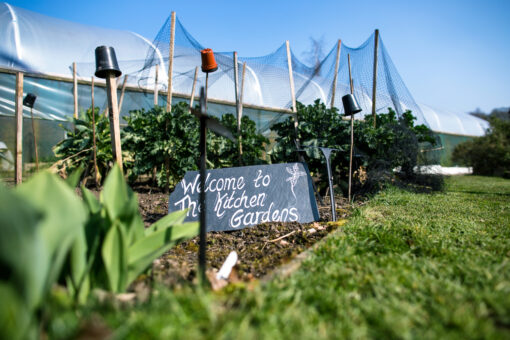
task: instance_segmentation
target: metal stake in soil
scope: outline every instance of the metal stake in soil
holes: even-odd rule
[[[199,146],[200,152],[200,185],[199,202],[200,206],[199,210],[200,214],[200,229],[199,252],[199,276],[202,283],[206,282],[206,244],[206,200],[205,187],[207,150],[206,145],[206,134],[208,129],[219,135],[234,141],[234,138],[231,132],[224,126],[219,123],[214,119],[210,119],[207,114],[206,107],[206,93],[204,87],[202,87],[200,93],[200,111],[191,108],[191,113],[200,119],[200,142]]]
[[[200,193],[199,197],[200,203],[200,229],[199,252],[199,269],[200,279],[202,283],[206,282],[206,274],[205,276],[206,268],[206,196],[205,189],[206,167],[206,125],[207,121],[206,110],[206,102],[204,90],[202,87],[200,97],[200,106],[201,110],[200,123],[200,142],[199,146],[200,150]]]
[[[335,149],[327,148],[323,147],[319,147],[319,148],[323,154],[326,159],[326,163],[328,176],[328,181],[331,200],[330,198],[331,203],[332,221],[336,221],[336,207],[333,188],[333,177],[332,177],[330,161],[331,152],[337,150]]]
[[[351,202],[351,198],[352,178],[352,160],[353,156],[354,136],[354,115],[351,115],[350,124],[351,139],[350,148],[349,169],[348,195],[348,201]],[[350,90],[350,94],[353,95],[353,82],[351,72],[351,67],[350,54],[348,54],[348,64],[349,76]]]

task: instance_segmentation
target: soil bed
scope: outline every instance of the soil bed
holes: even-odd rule
[[[296,222],[282,223],[278,222],[266,223],[231,232],[208,232],[207,237],[207,269],[219,269],[231,250],[237,252],[239,260],[234,273],[230,280],[248,281],[261,278],[277,267],[287,262],[314,244],[342,224],[351,211],[351,207],[345,198],[336,196],[337,223],[328,223],[331,219],[331,209],[329,203],[329,198],[324,199],[325,206],[319,206],[320,221],[309,224],[301,224]],[[196,276],[199,238],[195,237],[175,247],[154,262],[153,275],[155,280],[167,286],[179,286],[194,280]],[[150,225],[167,214],[168,208],[168,194],[147,187],[139,186],[134,188],[138,195],[140,211],[146,225]]]

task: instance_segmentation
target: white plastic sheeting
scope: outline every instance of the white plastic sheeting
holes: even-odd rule
[[[432,130],[436,132],[459,135],[472,136],[483,136],[489,127],[489,123],[487,121],[466,113],[455,112],[444,110],[439,110],[424,104],[418,104],[420,107],[427,122]]]
[[[147,39],[133,32],[107,29],[79,24],[46,16],[0,2],[0,67],[23,70],[49,75],[72,76],[72,63],[77,62],[79,76],[88,80],[93,75],[95,67],[94,49],[101,45],[114,46],[120,67],[124,74],[129,74],[128,84],[154,89],[154,65],[159,65],[159,82],[161,90],[166,90],[168,59],[167,42]],[[433,109],[426,105],[413,107],[414,101],[403,84],[385,50],[383,49],[378,74],[378,112],[385,112],[388,106],[394,106],[398,112],[410,108],[418,117],[417,123],[427,123],[435,132],[471,136],[483,135],[488,126],[487,122],[467,114]],[[281,45],[274,53],[264,57],[239,58],[239,74],[243,63],[247,62],[244,96],[244,103],[261,107],[290,108],[290,92],[285,45]],[[360,117],[371,113],[371,81],[373,36],[358,48],[342,47],[335,105],[339,107],[341,95],[349,92],[346,67],[346,53],[350,53],[354,63],[353,75],[355,86],[354,93],[363,111]],[[51,120],[64,120],[71,117],[73,110],[72,83],[55,80],[25,77],[25,93],[32,92],[38,96],[33,113],[38,117]],[[321,71],[317,73],[292,56],[293,71],[297,99],[306,105],[319,98],[328,105],[331,98],[331,81],[335,57],[334,48],[322,63]],[[174,92],[188,95],[191,91],[195,66],[202,64],[197,49],[201,47],[179,23],[177,27],[174,64],[173,84]],[[221,70],[210,75],[208,97],[235,103],[232,52],[215,54]],[[14,74],[0,73],[0,115],[14,115]],[[153,94],[127,91],[124,101],[123,114],[128,110],[152,106]],[[260,130],[267,130],[273,122],[283,118],[281,113],[259,110],[251,115]],[[82,109],[90,106],[90,86],[79,85],[79,105]],[[96,106],[104,107],[106,100],[104,88],[96,87]],[[225,105],[217,108],[217,115],[235,110]],[[198,87],[205,83],[205,75],[199,71]],[[165,105],[164,98],[160,98],[160,105]],[[147,64],[147,56],[151,56],[151,63]]]
[[[132,32],[108,29],[84,25],[50,17],[4,3],[0,3],[0,42],[2,57],[0,61],[0,66],[10,68],[18,68],[17,65],[25,65],[30,71],[50,74],[72,76],[72,63],[93,63],[95,59],[95,47],[103,45],[114,47],[118,59],[124,61],[139,60],[138,67],[143,66],[143,62],[149,50],[152,46],[150,41]],[[88,77],[93,74],[83,74]]]

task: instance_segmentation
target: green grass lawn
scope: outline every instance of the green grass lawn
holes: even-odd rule
[[[467,176],[448,178],[444,193],[420,194],[393,189],[383,191],[354,213],[350,221],[321,244],[292,276],[257,286],[232,286],[219,293],[204,292],[190,287],[174,293],[161,288],[151,302],[134,308],[118,310],[106,307],[91,307],[76,314],[64,313],[54,318],[50,325],[50,336],[70,336],[70,329],[75,329],[79,319],[94,319],[97,313],[113,331],[115,338],[144,338],[179,339],[184,338],[266,339],[375,338],[510,338],[510,180]]]

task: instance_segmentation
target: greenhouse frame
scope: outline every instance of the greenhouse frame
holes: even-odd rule
[[[23,162],[30,162],[34,156],[33,138],[30,119],[33,112],[41,159],[53,159],[52,147],[66,136],[59,124],[69,124],[72,116],[91,107],[91,90],[93,81],[95,105],[105,112],[107,101],[104,81],[93,77],[95,69],[94,50],[99,45],[114,46],[123,75],[118,80],[118,96],[121,100],[121,117],[128,115],[130,110],[149,109],[157,102],[161,107],[167,105],[168,69],[172,62],[172,103],[190,100],[194,82],[197,89],[205,84],[205,74],[195,69],[201,64],[199,51],[206,47],[193,38],[178,18],[173,21],[170,15],[154,39],[149,39],[133,32],[107,29],[84,25],[50,17],[1,2],[0,7],[0,36],[2,40],[0,54],[0,145],[14,153],[15,137],[15,102],[16,72],[24,72],[23,94],[32,93],[37,98],[32,112],[24,107]],[[387,112],[389,106],[399,114],[410,109],[419,124],[426,124],[442,139],[441,163],[448,164],[452,148],[460,142],[484,134],[488,127],[488,122],[468,114],[436,109],[415,102],[392,62],[381,38],[375,32],[359,47],[353,48],[346,46],[339,41],[324,58],[312,66],[306,65],[297,58],[287,41],[269,55],[257,57],[234,56],[234,52],[215,52],[219,69],[210,75],[208,93],[208,111],[217,116],[227,113],[237,114],[237,102],[242,99],[242,113],[255,121],[259,131],[271,137],[270,126],[294,113],[296,100],[308,105],[319,99],[327,105],[336,107],[342,114],[341,97],[350,92],[347,56],[351,59],[354,94],[362,109],[360,119],[373,113],[372,105],[375,91],[375,113]],[[374,90],[374,77],[377,82]],[[172,49],[173,58],[169,57]]]

